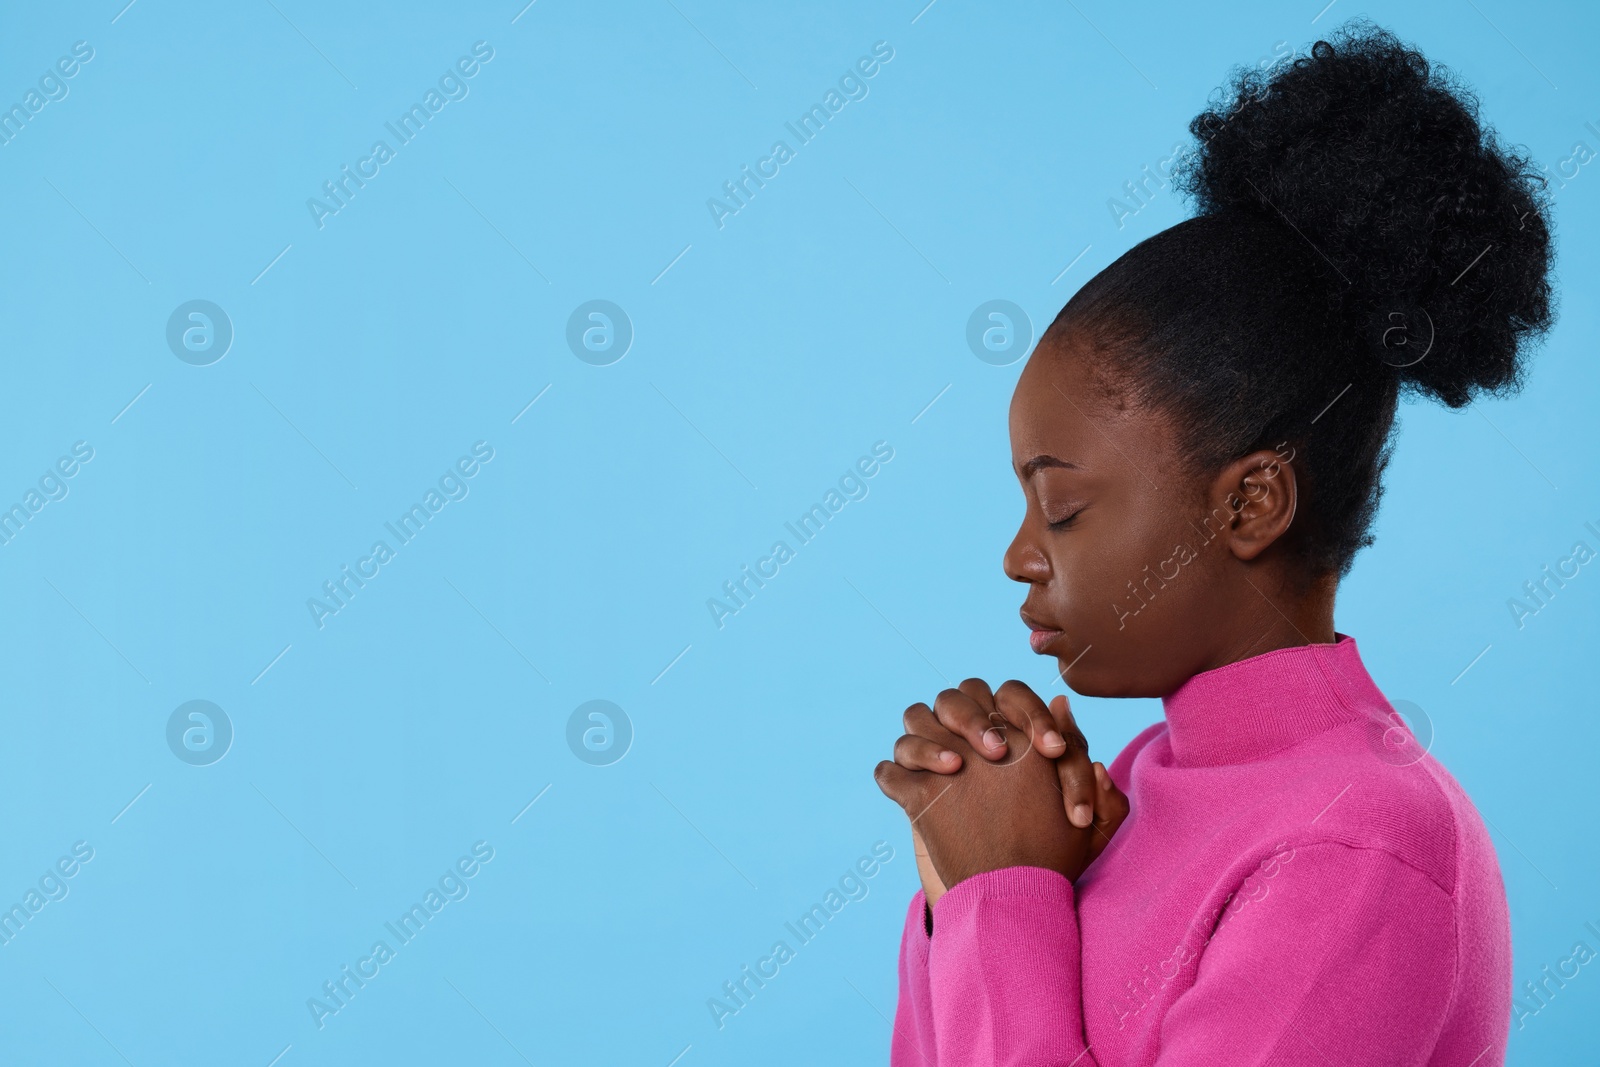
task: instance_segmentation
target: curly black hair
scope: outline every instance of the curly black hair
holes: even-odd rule
[[[1359,549],[1369,544],[1401,390],[1421,393],[1458,409],[1480,393],[1503,394],[1521,387],[1527,347],[1553,323],[1549,198],[1542,175],[1478,121],[1476,97],[1413,48],[1365,20],[1353,20],[1294,60],[1269,71],[1237,71],[1220,99],[1189,124],[1199,144],[1178,167],[1178,186],[1192,198],[1199,214],[1138,244],[1084,285],[1061,311],[1046,338],[1070,328],[1096,352],[1097,368],[1135,400],[1170,415],[1197,470],[1215,470],[1239,456],[1289,443],[1301,485],[1300,508],[1287,542],[1313,576],[1346,573]]]

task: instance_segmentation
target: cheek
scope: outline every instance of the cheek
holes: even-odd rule
[[[1061,538],[1051,554],[1052,564],[1061,580],[1057,603],[1062,624],[1073,637],[1073,655],[1093,645],[1082,664],[1087,668],[1091,657],[1116,674],[1170,643],[1205,614],[1206,573],[1219,551],[1214,543],[1208,548],[1196,528],[1152,490],[1150,497],[1129,502],[1127,508],[1102,510],[1093,526]]]
[[[1139,502],[1139,506],[1099,508],[1093,524],[1064,536],[1058,552],[1063,558],[1065,586],[1075,614],[1088,613],[1090,622],[1110,621],[1116,627],[1112,604],[1124,601],[1136,609],[1142,596],[1147,603],[1163,585],[1172,586],[1162,575],[1172,575],[1177,563],[1168,564],[1177,543],[1184,539],[1186,527],[1168,510]]]

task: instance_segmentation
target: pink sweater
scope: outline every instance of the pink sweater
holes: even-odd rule
[[[1282,649],[1194,676],[1164,701],[1165,719],[1137,736],[1111,765],[1112,778],[1130,796],[1131,817],[1075,885],[1053,870],[1015,867],[979,874],[953,886],[932,910],[933,936],[926,933],[923,892],[913,896],[902,936],[892,1067],[1109,1067],[1113,1065],[1420,1065],[1492,1067],[1502,1064],[1510,1022],[1511,961],[1508,913],[1495,853],[1479,816],[1458,784],[1407,732],[1365,670],[1353,639],[1340,635],[1337,643]]]

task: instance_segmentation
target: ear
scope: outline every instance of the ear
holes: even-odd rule
[[[1227,534],[1227,546],[1235,558],[1244,561],[1254,560],[1289,530],[1298,507],[1296,471],[1282,451],[1259,450],[1233,461],[1223,468],[1213,485],[1213,499],[1222,501],[1232,515]]]

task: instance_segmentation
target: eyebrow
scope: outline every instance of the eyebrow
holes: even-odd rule
[[[1042,454],[1034,457],[1023,464],[1019,470],[1020,476],[1024,479],[1030,478],[1041,469],[1050,468],[1060,468],[1072,470],[1077,470],[1081,469],[1077,464],[1048,455]]]

